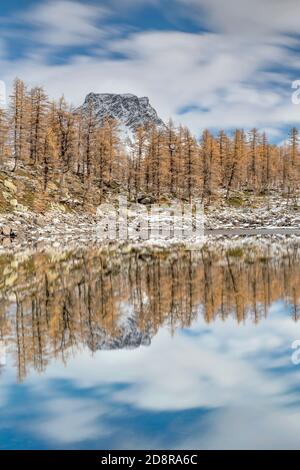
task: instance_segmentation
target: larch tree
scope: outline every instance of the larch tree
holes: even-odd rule
[[[263,192],[267,192],[269,188],[270,182],[270,148],[267,137],[266,133],[263,133],[262,140],[262,169],[261,184],[261,188]]]
[[[97,119],[95,113],[93,102],[90,101],[88,104],[88,108],[86,113],[84,116],[84,143],[85,165],[87,179],[89,184],[91,183],[92,169],[93,164],[95,156],[96,142],[96,137]]]
[[[47,117],[49,109],[49,104],[47,96],[42,87],[36,87],[31,90],[29,96],[30,133],[30,162],[34,165],[41,162],[44,151],[44,145],[46,137],[47,131]]]
[[[11,133],[11,138],[12,142],[14,163],[12,171],[16,170],[18,164],[22,159],[25,163],[28,159],[28,132],[29,128],[28,111],[28,102],[25,84],[21,79],[15,79],[13,86],[12,94],[10,98],[10,111]]]
[[[289,195],[292,191],[293,196],[295,196],[297,184],[299,187],[299,170],[300,166],[299,155],[299,130],[295,127],[291,129],[289,136],[289,159],[288,168],[289,180],[290,184]]]
[[[0,108],[0,162],[3,163],[5,158],[6,153],[7,137],[9,127],[7,115],[6,111],[4,109]]]
[[[119,126],[117,121],[113,119],[105,119],[103,127],[106,142],[108,161],[108,176],[109,184],[118,183],[119,181],[119,176],[120,168],[119,164],[120,160],[120,149],[119,130]]]
[[[84,182],[85,165],[84,154],[84,117],[82,112],[77,112],[74,119],[75,136],[74,149],[74,157],[75,171],[77,176],[82,178]]]
[[[234,139],[232,151],[232,157],[230,160],[230,164],[228,170],[228,177],[226,191],[226,199],[228,199],[231,191],[235,184],[241,182],[240,173],[243,167],[244,159],[244,132],[240,130],[236,130],[234,135]]]
[[[147,134],[145,128],[140,127],[135,130],[134,136],[133,153],[133,162],[134,166],[133,170],[134,176],[134,190],[136,199],[137,199],[142,187],[142,164],[145,168],[145,172],[144,174],[146,182],[147,191],[149,187],[149,178],[150,180],[149,169],[150,171],[149,159],[145,159],[145,155],[147,139]]]
[[[98,187],[100,188],[101,200],[104,192],[104,187],[107,185],[109,172],[108,167],[109,167],[108,160],[108,148],[105,133],[102,127],[96,130],[95,137],[95,146],[96,144],[95,151],[96,156],[95,171],[95,175]]]
[[[298,162],[299,154],[299,132],[297,128],[293,127],[290,132],[289,135],[290,156],[290,159],[292,168],[294,168],[297,162]]]
[[[256,191],[258,173],[257,175],[257,162],[258,156],[259,136],[258,129],[254,128],[250,131],[249,143],[250,147],[250,152],[249,173],[249,178],[251,182],[253,191]]]
[[[212,135],[207,129],[202,133],[201,144],[201,151],[202,173],[202,200],[207,200],[209,201],[211,197],[213,192],[212,183],[213,170],[214,150],[214,140]]]
[[[183,138],[184,154],[183,152],[184,158],[184,162],[185,182],[185,186],[186,192],[185,190],[187,200],[191,203],[194,195],[195,185],[197,172],[196,169],[196,151],[197,147],[195,139],[192,136],[189,129],[185,128]]]
[[[226,161],[228,153],[228,138],[225,133],[224,130],[221,130],[218,136],[218,144],[219,164],[219,179],[221,186],[223,186],[225,181]]]
[[[43,167],[44,187],[44,191],[46,191],[50,177],[51,172],[53,172],[56,166],[57,161],[58,157],[58,149],[56,137],[53,129],[49,126],[47,129],[44,141],[42,160]]]
[[[71,108],[67,103],[64,97],[62,97],[59,102],[55,110],[56,117],[55,136],[57,140],[59,149],[59,161],[61,177],[61,184],[64,185],[64,179],[65,175],[70,171],[71,167],[74,146],[75,140],[75,118]]]
[[[168,176],[169,186],[168,190],[171,195],[175,195],[176,179],[176,175],[178,171],[177,164],[177,158],[176,160],[177,152],[177,139],[176,130],[174,127],[174,123],[170,118],[166,132],[167,136],[166,142],[168,157]]]

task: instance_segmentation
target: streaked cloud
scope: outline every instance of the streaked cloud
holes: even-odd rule
[[[300,109],[291,103],[291,82],[296,78],[300,63],[298,52],[300,42],[297,33],[297,21],[300,5],[296,0],[285,2],[275,0],[249,1],[229,0],[226,5],[220,0],[176,0],[163,3],[152,0],[142,0],[138,3],[127,0],[126,4],[117,0],[110,2],[83,2],[67,0],[56,0],[49,2],[40,1],[29,9],[15,13],[29,29],[27,35],[32,39],[21,58],[10,57],[0,62],[3,78],[9,82],[17,75],[23,78],[30,84],[43,84],[55,98],[63,93],[75,104],[81,103],[89,91],[146,94],[165,120],[172,116],[176,121],[190,126],[197,136],[205,126],[212,129],[242,127],[247,128],[255,126],[264,129],[268,128],[277,139],[282,138],[287,126],[300,123]],[[165,28],[147,16],[148,8],[166,18],[170,15],[186,28],[173,27],[166,21]],[[184,20],[189,16],[198,26],[198,30],[189,31]],[[65,48],[72,48],[72,52],[64,52]]]
[[[105,18],[109,14],[109,10],[100,6],[96,6],[69,0],[50,0],[41,3],[27,12],[22,17],[24,22],[35,27],[34,38],[37,43],[41,43],[50,46],[80,46],[88,44],[92,44],[101,39],[101,29],[96,26],[98,20]]]

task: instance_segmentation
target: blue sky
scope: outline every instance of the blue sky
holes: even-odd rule
[[[300,78],[299,33],[300,2],[296,0],[181,0],[113,0],[108,1],[50,0],[12,0],[1,5],[0,30],[0,77],[9,87],[14,77],[18,76],[31,85],[42,84],[53,98],[63,93],[75,104],[80,104],[89,91],[100,92],[133,93],[149,97],[163,119],[174,118],[176,122],[188,125],[198,135],[205,126],[211,129],[242,127],[248,129],[254,126],[268,131],[273,139],[281,140],[289,127],[300,123],[300,107],[291,103],[292,81]]]

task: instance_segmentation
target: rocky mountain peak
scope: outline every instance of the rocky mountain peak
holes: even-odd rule
[[[165,125],[158,115],[155,109],[150,104],[148,97],[140,97],[140,98],[133,94],[119,94],[103,93],[99,94],[93,93],[89,93],[86,98],[82,108],[84,110],[92,104],[96,115],[101,122],[106,118],[112,118],[118,120],[120,124],[132,131],[136,130],[139,127],[144,127],[150,124],[154,124],[160,127],[164,127]]]

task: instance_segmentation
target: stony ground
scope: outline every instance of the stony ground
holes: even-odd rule
[[[58,247],[63,247],[70,244],[79,243],[83,244],[101,241],[97,232],[97,224],[101,224],[101,217],[111,214],[100,212],[97,217],[96,210],[99,204],[99,191],[92,189],[88,192],[80,182],[65,184],[69,189],[61,192],[59,183],[51,183],[46,193],[42,190],[43,186],[41,176],[37,174],[29,174],[27,169],[20,169],[15,175],[8,171],[0,171],[0,251],[15,250],[21,250],[41,244],[52,244]],[[300,234],[300,201],[295,200],[291,201],[275,194],[271,195],[267,198],[245,195],[240,193],[225,203],[221,197],[211,205],[205,208],[205,229],[211,233],[207,239],[221,239],[233,241],[240,238],[236,230],[273,229],[273,234],[264,234],[264,238],[280,240],[284,235],[281,230],[288,228],[290,238],[297,238]],[[138,208],[145,210],[151,199],[142,197],[142,204],[129,209],[129,222],[134,222]],[[168,241],[152,240],[142,243],[146,245],[153,244],[163,246],[180,243],[178,239],[174,238]],[[106,199],[115,204],[118,196],[111,188]],[[164,217],[167,222],[170,216],[163,216],[164,210],[168,209],[170,201],[166,201],[161,207],[161,213],[158,217]],[[131,230],[130,243],[141,243],[133,228]],[[251,233],[257,241],[263,236]],[[203,240],[191,240],[191,243],[196,241],[203,245]]]
[[[260,198],[253,202],[253,206],[231,207],[224,204],[216,207],[210,207],[206,214],[206,227],[210,229],[243,228],[290,228],[300,229],[300,204],[291,204],[286,200],[279,196],[273,196],[266,201]]]
[[[103,218],[91,214],[69,213],[61,211],[49,211],[42,215],[29,211],[22,210],[0,215],[0,251],[15,250],[20,250],[42,244],[51,244],[55,247],[65,247],[72,244],[101,243],[102,241],[97,230],[97,224],[101,224]],[[210,235],[203,240],[195,239],[191,240],[187,244],[198,246],[210,240],[224,240],[232,244],[237,240],[244,239],[248,229],[252,239],[260,243],[262,239],[279,241],[285,239],[287,235],[291,239],[300,239],[300,212],[291,207],[287,207],[284,201],[274,201],[271,207],[243,208],[223,207],[206,209],[205,220],[205,228]],[[180,240],[174,239],[165,241],[158,238],[142,242],[145,246],[149,245],[166,246],[173,244],[181,244]],[[262,229],[267,229],[265,234],[250,233],[250,229]],[[129,243],[141,243],[137,236],[131,235]],[[135,214],[130,210],[129,221],[134,220]],[[236,229],[244,229],[243,238]],[[285,235],[283,229],[290,229]]]

